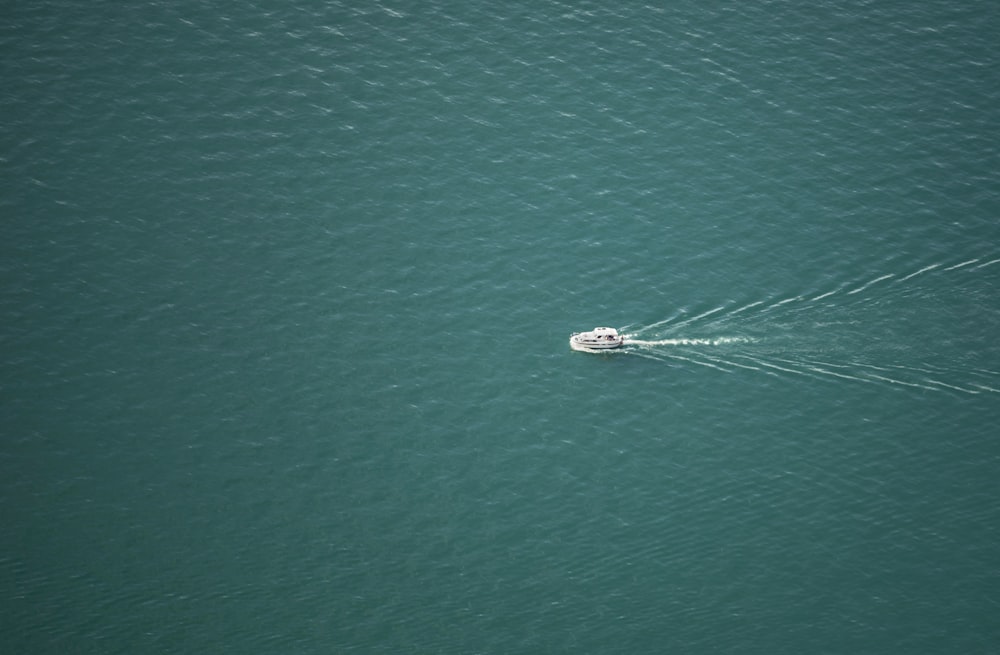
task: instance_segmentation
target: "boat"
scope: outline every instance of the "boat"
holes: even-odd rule
[[[573,349],[582,350],[597,350],[612,349],[620,347],[624,344],[625,337],[617,332],[616,328],[609,327],[595,327],[593,330],[579,333],[573,333],[570,337],[570,344]]]

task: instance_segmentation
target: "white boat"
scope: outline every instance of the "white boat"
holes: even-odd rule
[[[573,349],[582,350],[590,350],[611,349],[621,347],[624,343],[624,336],[618,333],[615,328],[607,327],[595,327],[592,331],[573,333],[570,338],[570,344]]]

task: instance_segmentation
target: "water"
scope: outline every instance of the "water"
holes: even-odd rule
[[[0,31],[4,79],[0,205],[8,225],[2,247],[2,442],[0,464],[2,631],[8,652],[762,652],[990,652],[1000,635],[996,424],[1000,414],[998,181],[997,10],[987,3],[764,3],[738,7],[456,3],[287,6],[264,2],[217,8],[191,3],[79,6],[53,0],[13,8]],[[614,353],[571,352],[568,334],[597,325],[619,326],[630,342]]]

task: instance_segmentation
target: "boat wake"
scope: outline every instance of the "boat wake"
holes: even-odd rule
[[[674,338],[651,340],[626,339],[624,348],[619,352],[663,363],[692,365],[714,369],[726,373],[750,370],[769,375],[788,376],[800,376],[831,381],[840,380],[905,387],[933,391],[951,391],[974,395],[986,393],[1000,393],[1000,371],[963,367],[944,367],[923,363],[878,365],[851,355],[843,361],[830,361],[821,357],[819,348],[797,347],[787,342],[779,349],[770,348],[766,339],[752,339],[737,337],[715,338]]]
[[[670,338],[654,340],[647,340],[631,338],[629,335],[625,335],[624,345],[629,345],[650,347],[661,346],[714,346],[744,343],[751,343],[752,339],[745,337],[727,337],[705,338]]]
[[[852,382],[921,390],[975,395],[1000,393],[1000,372],[981,367],[981,361],[1000,361],[1000,353],[985,328],[978,333],[965,329],[961,339],[954,332],[954,319],[944,312],[944,300],[960,297],[961,307],[988,315],[977,317],[984,326],[1000,324],[1000,309],[981,301],[989,284],[977,290],[963,285],[982,270],[1000,263],[1000,258],[981,257],[957,262],[932,262],[905,272],[885,273],[840,283],[833,288],[817,289],[770,299],[752,299],[688,311],[682,310],[663,320],[622,328],[624,340],[621,352],[640,358],[676,365],[707,367],[727,374],[750,371],[773,376],[798,376],[835,382]],[[922,281],[936,278],[936,291],[921,287]],[[942,276],[966,276],[952,281]]]

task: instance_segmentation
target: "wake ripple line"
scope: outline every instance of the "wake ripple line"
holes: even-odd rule
[[[821,362],[817,362],[805,360],[801,362],[795,362],[788,360],[774,358],[778,361],[794,365],[802,365],[815,372],[827,375],[855,381],[870,382],[872,381],[858,376],[843,373],[839,373],[819,367],[825,365],[833,366],[837,368],[848,368],[842,366],[832,365]]]
[[[730,316],[738,314],[757,306],[764,304],[764,301],[756,301],[737,309],[730,313]]]
[[[716,313],[725,309],[724,305],[713,309],[696,316],[677,323],[674,327],[681,327],[702,319],[712,315]]]
[[[981,392],[960,387],[946,383],[941,381],[930,379],[926,379],[927,383],[938,385],[942,387],[948,388],[965,393],[972,394],[980,394]]]
[[[980,261],[979,257],[952,266],[947,268],[943,269],[943,271],[951,271]]]
[[[661,362],[665,362],[668,360],[664,357],[658,357],[649,353],[641,351],[633,351],[629,353],[637,356],[655,361]]]
[[[818,373],[858,381],[871,383],[875,380],[883,381],[888,383],[933,391],[941,391],[942,386],[966,393],[975,394],[979,392],[932,380],[925,381],[939,386],[932,386],[915,382],[911,382],[866,372],[863,377],[837,373],[816,367],[816,361],[811,366],[809,362],[794,362],[786,360],[775,359],[789,364],[806,366],[808,370]],[[786,372],[807,375],[805,371],[794,369],[789,369],[752,358],[748,358],[765,366]],[[839,368],[847,368],[846,366],[830,365]]]
[[[925,389],[925,390],[940,391],[939,388],[917,383],[908,382],[873,374],[867,374],[870,378],[881,380],[893,384]]]
[[[888,372],[894,369],[913,372],[932,373],[936,371],[914,367],[905,367],[899,366],[883,367],[857,362],[850,366],[846,365],[841,365],[825,362],[812,361],[812,363],[841,369],[855,367],[860,367],[884,372]],[[920,388],[941,391],[939,389],[884,376],[871,373],[863,373],[868,377],[903,385],[916,386]],[[930,378],[925,377],[923,381],[932,384],[971,394],[977,394],[981,392],[975,391]],[[853,379],[866,380],[863,378],[855,378]]]
[[[823,365],[841,368],[860,367],[885,372],[899,371],[909,373],[916,373],[934,375],[985,375],[989,377],[996,377],[996,373],[989,371],[984,372],[977,369],[962,369],[950,367],[933,367],[929,365],[922,366],[892,365],[877,366],[877,365],[859,362],[853,362],[850,366],[836,364],[825,362],[815,362]],[[928,381],[933,381],[932,378],[925,377],[924,379]]]
[[[775,308],[795,301],[803,299],[801,295],[794,297],[782,300],[773,305]]]
[[[925,368],[916,366],[896,365],[887,365],[882,367],[871,364],[866,364],[858,362],[854,365],[870,368],[877,370],[886,371],[896,370],[901,371],[934,374],[956,372],[956,369],[930,368]]]
[[[923,273],[939,268],[942,264],[933,264],[928,266],[927,266],[898,280],[898,282],[902,282],[906,281]]]
[[[717,365],[700,361],[679,355],[659,356],[645,352],[639,351],[633,351],[630,353],[635,355],[656,361],[667,363],[672,359],[679,360],[715,369],[727,373],[732,373],[732,371]]]
[[[732,371],[717,365],[682,356],[676,355],[675,354],[674,358],[685,361],[695,364],[711,368],[727,373],[732,373]]]
[[[753,366],[732,361],[710,357],[706,357],[706,359],[721,364],[728,366],[733,366],[749,370],[759,371],[763,370],[759,367]]]
[[[813,377],[804,371],[797,369],[793,369],[787,368],[763,361],[756,358],[743,355],[742,357],[768,368],[775,369],[781,371],[800,375],[804,375],[808,377]]]
[[[975,267],[976,271],[977,270],[1000,262],[1000,258],[983,263]]]
[[[895,274],[890,273],[879,277],[873,280],[872,280],[860,287],[851,291],[847,292],[847,295],[853,295],[861,292],[867,289],[873,285],[881,281],[895,277]]]
[[[969,371],[978,375],[989,377],[995,377],[1000,376],[1000,373],[988,369],[976,368],[970,368]]]
[[[815,302],[826,298],[835,294],[839,292],[843,289],[845,285],[841,285],[841,286],[831,291],[822,294],[818,296],[811,299],[810,302]]]
[[[878,371],[887,371],[891,369],[873,365],[858,363],[847,365],[811,360],[798,361],[771,357],[774,361],[770,362],[746,355],[732,355],[753,362],[759,366],[740,363],[732,360],[709,357],[699,359],[673,354],[668,356],[636,350],[632,354],[652,360],[666,363],[670,360],[678,360],[728,373],[734,372],[728,366],[772,374],[772,370],[809,377],[828,376],[858,382],[873,384],[882,381],[890,384],[939,392],[948,389],[971,395],[978,395],[983,391],[1000,394],[1000,390],[987,385],[970,382],[968,386],[975,387],[975,390],[935,379],[925,378],[922,382],[908,381],[871,372],[865,372],[860,375],[837,372],[828,368],[850,369],[856,366]],[[907,370],[933,372],[926,369],[917,369],[911,367]],[[788,366],[783,366],[773,362],[779,362]]]
[[[648,326],[639,328],[636,330],[636,334],[641,334],[647,332],[651,330],[669,323],[677,317],[677,313],[675,315],[661,321],[659,321]]]
[[[917,369],[912,367],[899,367],[901,366],[885,367],[858,362],[853,362],[849,365],[841,364],[837,364],[830,362],[824,362],[816,360],[809,360],[814,364],[838,368],[857,368],[857,367],[873,369],[878,371],[889,372],[893,369],[910,371],[911,372],[915,370],[926,373],[934,373],[934,371],[921,369]]]

